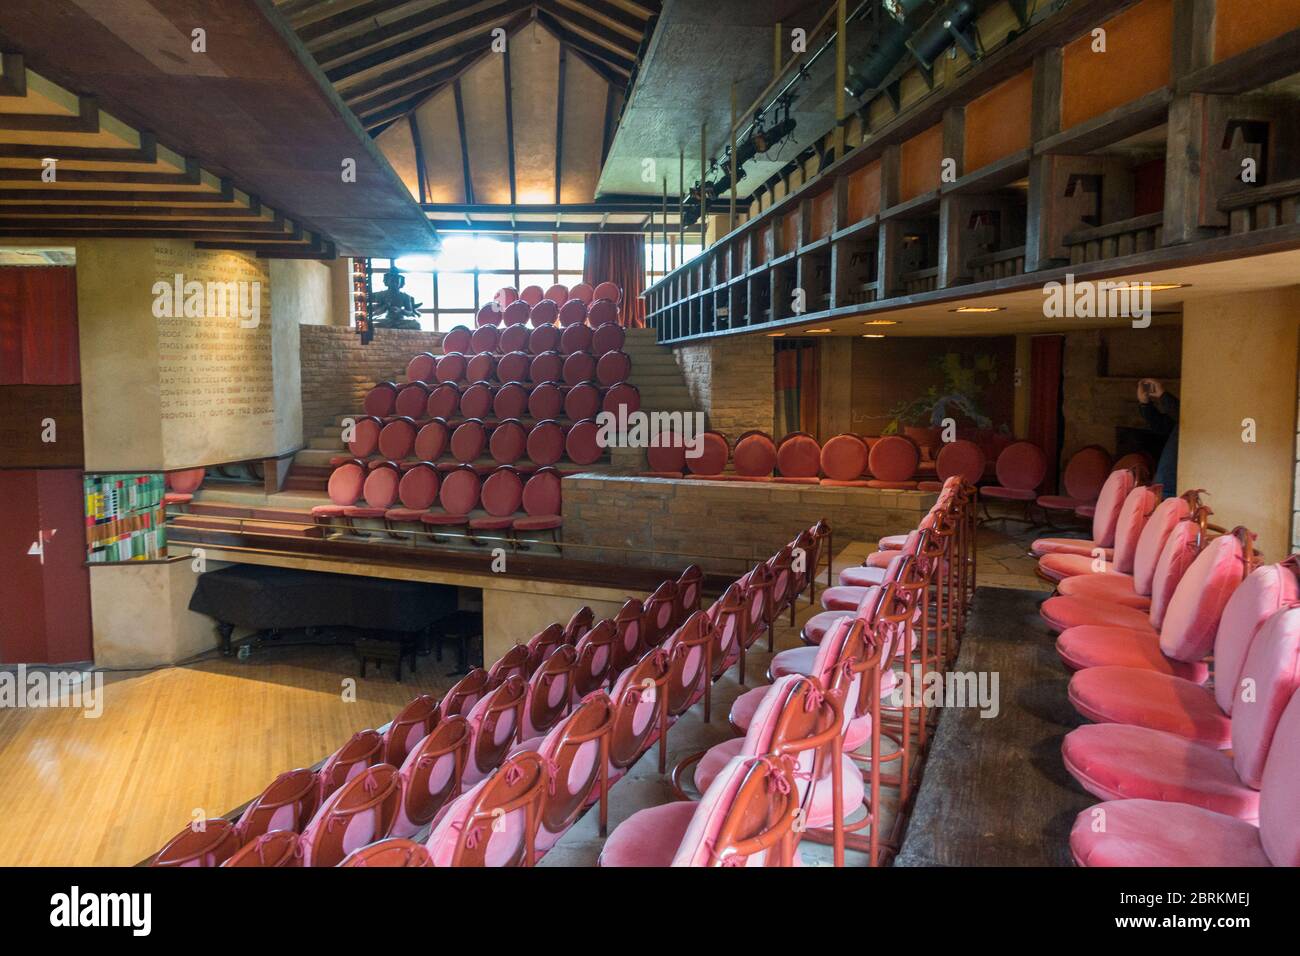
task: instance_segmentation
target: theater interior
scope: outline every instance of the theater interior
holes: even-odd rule
[[[178,867],[1296,867],[1300,855],[1300,2],[1274,0],[4,0],[0,24],[0,867]]]

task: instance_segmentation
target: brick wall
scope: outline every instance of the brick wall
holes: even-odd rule
[[[830,523],[837,550],[853,540],[874,542],[881,536],[911,531],[938,497],[933,493],[835,488],[772,483],[736,483],[587,475],[563,480],[563,536],[566,544],[582,545],[569,551],[571,557],[674,568],[693,561],[720,573],[739,572],[823,517]]]
[[[375,382],[393,379],[403,374],[410,357],[421,351],[439,351],[443,333],[386,329],[377,329],[371,343],[363,346],[352,328],[318,325],[299,325],[304,433],[309,435],[341,414],[360,411],[365,394]]]
[[[743,432],[754,429],[772,432],[774,417],[774,372],[772,340],[765,336],[736,336],[705,343],[675,347],[674,352],[695,405],[705,412],[710,428],[726,434],[733,443]]]

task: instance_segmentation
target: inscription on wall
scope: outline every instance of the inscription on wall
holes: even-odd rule
[[[275,427],[278,423],[275,394],[269,269],[254,257],[232,252],[217,252],[161,243],[154,248],[156,282],[153,287],[153,311],[158,331],[159,369],[159,399],[163,430],[164,457],[170,468],[260,457],[273,452]]]

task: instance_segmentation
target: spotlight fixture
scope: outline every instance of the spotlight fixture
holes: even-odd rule
[[[992,313],[1006,310],[1005,307],[995,306],[964,306],[949,310],[956,313]]]
[[[860,336],[868,339],[882,339],[887,337],[880,333],[867,333]]]
[[[969,27],[977,15],[974,0],[955,0],[944,7],[914,35],[907,42],[907,47],[925,71],[929,71],[938,57],[955,42],[961,46],[971,59],[978,59],[978,49],[968,33]]]
[[[770,332],[766,333],[766,337],[782,337],[787,334],[784,332]]]
[[[1135,281],[1116,286],[1118,290],[1122,290],[1159,292],[1188,287],[1190,284],[1180,283],[1144,283],[1139,281]]]
[[[864,325],[869,326],[892,326],[898,324],[898,320],[880,319],[874,319],[865,322]]]
[[[815,329],[810,329],[804,330],[806,334],[824,334],[829,333],[833,330],[829,328],[819,328]]]

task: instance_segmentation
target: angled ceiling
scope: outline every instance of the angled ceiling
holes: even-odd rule
[[[0,5],[0,51],[22,54],[27,69],[109,113],[132,131],[171,148],[187,168],[200,168],[217,183],[280,210],[307,229],[334,240],[340,255],[381,255],[437,250],[437,234],[376,146],[268,0],[4,0]],[[120,201],[107,176],[86,176],[82,201],[96,203]],[[37,183],[22,191],[0,183],[0,200],[21,199]],[[356,182],[344,181],[343,161],[356,161]],[[193,50],[192,30],[203,29],[206,49]],[[134,189],[132,202],[152,206],[154,198]],[[44,132],[65,128],[77,121],[60,118]],[[21,157],[39,173],[41,158]],[[13,127],[5,115],[0,131]]]
[[[412,112],[480,63],[501,52],[492,48],[495,30],[513,34],[533,20],[545,26],[578,60],[612,84],[625,88],[634,74],[639,53],[661,7],[659,0],[274,0],[279,13],[284,16],[326,76],[366,128],[376,133]]]

